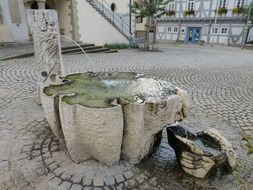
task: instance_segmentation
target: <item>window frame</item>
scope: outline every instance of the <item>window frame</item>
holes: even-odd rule
[[[186,9],[188,11],[194,11],[195,9],[195,0],[187,0]]]
[[[143,17],[139,16],[136,16],[136,23],[139,24],[143,23]]]
[[[220,35],[228,35],[229,29],[228,27],[221,27],[220,30],[219,34],[220,32]],[[223,29],[226,29],[226,33],[222,33]]]
[[[169,2],[168,1],[167,10],[170,11],[175,11],[175,1],[174,0]]]
[[[214,35],[218,35],[220,32],[220,28],[218,27],[212,27],[211,30],[211,34]],[[218,31],[215,31],[216,30]]]
[[[228,5],[228,0],[219,0],[218,4],[218,8],[222,8],[226,9]]]
[[[174,27],[173,28],[173,33],[178,33],[178,27],[176,26]],[[175,29],[176,29],[176,30],[175,31]]]
[[[236,3],[235,7],[240,8],[241,6],[241,8],[245,7],[245,6],[247,2],[246,1],[248,0],[237,0]]]

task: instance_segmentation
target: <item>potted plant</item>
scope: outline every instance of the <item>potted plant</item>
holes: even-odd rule
[[[172,16],[175,16],[175,11],[174,10],[170,10],[165,14],[170,17]]]
[[[236,7],[232,9],[233,16],[234,15],[236,15],[234,14],[240,15],[244,13],[244,8],[242,7]]]
[[[218,10],[216,10],[219,16],[220,15],[221,16],[222,15],[226,15],[227,13],[227,8],[218,8]]]
[[[184,13],[185,18],[186,16],[195,15],[195,11],[193,10],[186,10]]]

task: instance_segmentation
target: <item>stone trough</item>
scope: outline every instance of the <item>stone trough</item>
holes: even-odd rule
[[[135,73],[81,73],[64,76],[64,69],[61,56],[60,39],[57,15],[56,11],[50,10],[27,10],[28,21],[34,40],[35,58],[38,62],[40,75],[39,74],[38,87],[39,101],[42,105],[47,119],[54,134],[60,139],[64,140],[69,153],[73,161],[77,163],[90,159],[94,159],[109,166],[118,163],[121,158],[132,163],[137,163],[152,152],[156,137],[159,135],[166,124],[172,124],[183,119],[186,116],[188,105],[186,92],[164,81],[144,77]]]
[[[187,113],[187,93],[167,82],[146,77],[132,73],[117,72],[111,73],[90,73],[74,74],[62,78],[62,84],[45,86],[41,98],[42,104],[46,117],[53,132],[57,137],[65,140],[68,151],[73,161],[77,163],[90,159],[94,159],[106,165],[112,165],[118,163],[121,158],[132,163],[137,163],[152,152],[157,134],[161,132],[166,124],[172,124],[183,119]]]
[[[91,159],[108,166],[117,165],[121,159],[132,164],[138,163],[153,152],[154,148],[161,138],[162,130],[167,126],[168,141],[174,150],[181,166],[185,172],[196,177],[202,178],[207,177],[211,170],[221,166],[225,166],[232,170],[235,166],[235,153],[231,145],[219,132],[212,129],[202,133],[194,134],[179,126],[174,127],[168,126],[182,120],[187,114],[189,106],[186,92],[168,82],[130,72],[90,72],[65,75],[61,55],[60,40],[57,16],[56,11],[50,10],[27,10],[28,22],[34,39],[35,59],[38,63],[39,67],[38,88],[38,102],[42,104],[45,115],[54,135],[64,142],[71,158],[76,164]]]
[[[224,171],[231,171],[235,168],[236,162],[236,154],[232,146],[224,136],[214,128],[209,129],[205,131],[201,131],[195,134],[192,133],[187,130],[179,125],[170,125],[166,128],[169,145],[174,149],[179,163],[182,169],[187,173],[198,178],[206,178],[212,174],[216,173],[217,169],[221,169]]]

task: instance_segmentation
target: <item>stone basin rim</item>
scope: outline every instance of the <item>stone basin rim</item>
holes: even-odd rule
[[[179,89],[168,81],[164,81],[153,77],[143,77],[146,75],[133,72],[119,72],[115,71],[113,72],[81,72],[73,73],[63,76],[59,76],[60,80],[59,84],[48,85],[43,87],[42,93],[46,96],[54,98],[59,98],[63,101],[70,105],[79,105],[88,108],[92,108],[105,109],[114,107],[120,105],[122,106],[132,104],[138,105],[151,104],[162,104],[168,100],[172,96],[177,94]],[[96,94],[96,91],[94,96],[90,94],[85,91],[75,91],[75,89],[82,89],[79,85],[88,85],[88,87],[94,85],[94,88],[91,88],[91,90],[98,90]],[[100,83],[106,80],[119,82],[120,83],[112,86],[105,86]],[[118,84],[123,89],[120,91],[115,91],[115,95],[113,94],[107,94],[107,89],[114,88],[114,89],[118,87]],[[151,94],[147,93],[146,91],[141,89],[146,84],[151,87]],[[93,105],[92,106],[92,102],[97,100],[101,101],[101,104]],[[168,96],[161,98],[159,92],[167,94]],[[72,101],[71,99],[76,99],[76,101]],[[134,88],[133,85],[138,85]],[[59,88],[59,90],[57,93],[57,88]],[[77,99],[80,97],[82,99]],[[101,90],[101,95],[100,92],[100,88]],[[139,86],[140,88],[138,92]],[[56,88],[55,90],[52,89]]]

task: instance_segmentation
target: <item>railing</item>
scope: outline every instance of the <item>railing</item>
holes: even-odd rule
[[[113,25],[126,37],[130,40],[133,40],[133,38],[130,32],[130,28],[129,24],[125,22],[119,14],[111,10],[111,6],[104,0],[87,0],[93,7],[109,21]]]

